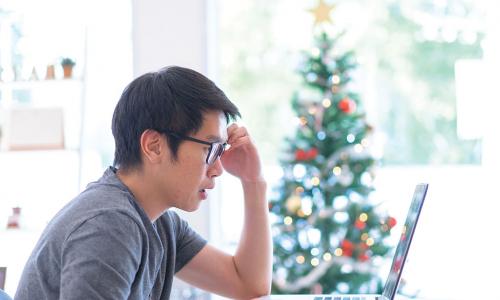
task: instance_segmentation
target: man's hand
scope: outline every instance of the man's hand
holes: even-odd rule
[[[228,134],[228,142],[231,146],[221,157],[222,164],[226,171],[240,179],[242,184],[244,201],[244,218],[243,229],[236,253],[232,255],[226,254],[209,245],[205,246],[186,266],[177,273],[178,277],[185,281],[208,291],[234,299],[249,299],[269,294],[271,289],[272,267],[272,246],[268,216],[268,205],[266,199],[266,183],[262,174],[261,165],[257,150],[246,129],[233,123],[227,130]]]
[[[255,182],[264,181],[261,168],[261,164],[257,149],[255,145],[250,137],[246,128],[238,126],[238,125],[234,123],[227,128],[228,137],[228,143],[231,147],[222,155],[221,160],[222,164],[225,170],[234,176],[238,177],[243,182]]]

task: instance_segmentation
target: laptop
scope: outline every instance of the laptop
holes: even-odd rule
[[[393,300],[396,294],[401,275],[418,220],[428,188],[428,184],[423,183],[417,185],[414,192],[412,201],[402,232],[400,239],[398,243],[387,280],[381,295],[368,294],[350,295],[337,294],[323,295],[272,295],[258,299],[265,300]]]

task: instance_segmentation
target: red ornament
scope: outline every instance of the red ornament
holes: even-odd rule
[[[359,261],[364,262],[368,260],[369,260],[369,256],[365,253],[363,253],[358,256]]]
[[[387,225],[390,227],[388,228],[393,228],[397,223],[396,219],[392,217],[389,217],[387,220]]]
[[[296,150],[295,154],[295,158],[297,161],[301,161],[305,160],[306,154],[307,153],[303,150],[301,149],[297,149],[299,150]]]
[[[342,251],[342,255],[345,256],[352,257],[353,253],[353,251],[351,250],[346,250],[348,249]]]
[[[351,241],[347,240],[343,240],[341,243],[342,255],[345,256],[352,257],[354,248],[354,244]]]
[[[354,225],[358,230],[362,230],[366,227],[366,223],[361,221],[358,219],[357,219]]]
[[[309,159],[315,159],[317,157],[318,153],[318,152],[317,148],[311,148],[307,153],[308,160]]]
[[[348,114],[352,113],[356,111],[356,103],[351,99],[347,97],[344,97],[338,104],[338,108],[343,112],[347,114]]]
[[[298,161],[306,161],[311,160],[316,158],[318,154],[318,152],[317,148],[312,148],[306,151],[301,149],[296,150],[295,155],[295,159]]]
[[[360,243],[359,242],[358,247],[363,250],[368,250],[370,246],[369,246],[364,242]]]
[[[311,288],[311,293],[316,294],[321,294],[323,293],[323,289],[321,285],[318,283],[314,285]]]

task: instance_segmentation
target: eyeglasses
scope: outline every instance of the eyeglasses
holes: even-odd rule
[[[208,165],[212,165],[225,151],[228,144],[226,143],[213,142],[209,142],[201,140],[191,137],[178,134],[174,132],[167,131],[157,130],[158,131],[168,135],[170,135],[180,139],[194,142],[210,146],[209,151],[206,158],[206,162]]]

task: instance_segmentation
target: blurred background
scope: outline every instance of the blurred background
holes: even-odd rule
[[[198,70],[215,81],[238,106],[243,116],[242,123],[248,127],[259,147],[269,185],[275,187],[283,175],[279,162],[286,154],[284,139],[293,135],[294,113],[291,106],[292,94],[301,88],[300,70],[301,56],[312,47],[315,18],[310,10],[319,4],[316,0],[246,0],[126,1],[0,0],[0,267],[6,267],[5,290],[13,295],[24,264],[41,231],[54,214],[90,182],[98,178],[112,162],[114,147],[110,126],[112,111],[125,85],[139,75],[169,65],[180,65]],[[404,218],[414,186],[419,182],[430,182],[430,189],[405,271],[405,280],[420,299],[467,299],[485,297],[493,292],[500,261],[493,253],[500,244],[495,233],[499,206],[495,178],[500,167],[499,112],[499,94],[495,87],[500,61],[500,5],[494,0],[340,0],[324,2],[336,6],[331,14],[332,26],[345,31],[341,47],[355,51],[359,65],[352,78],[366,112],[366,118],[373,128],[372,152],[378,161],[373,184],[378,198],[396,219]],[[233,178],[223,175],[209,201],[196,213],[184,215],[196,229],[212,243],[232,252],[240,237],[242,196]],[[172,298],[205,299],[211,297],[177,282]],[[64,74],[63,62],[72,66],[72,75]]]

